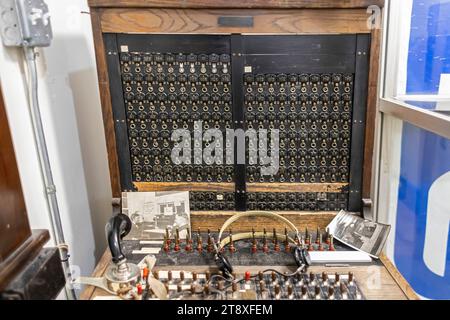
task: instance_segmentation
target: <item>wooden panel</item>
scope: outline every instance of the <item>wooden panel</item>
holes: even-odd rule
[[[380,63],[381,38],[382,34],[381,29],[374,29],[371,34],[371,45],[369,73],[368,96],[366,117],[365,140],[364,155],[363,178],[362,194],[363,198],[370,198],[372,171],[374,144],[374,139],[376,120],[378,97],[378,83]]]
[[[26,240],[31,234],[30,228],[28,222],[23,194],[11,136],[2,94],[0,89],[0,201],[1,205],[0,222],[0,263],[4,260]]]
[[[325,229],[332,219],[336,216],[337,212],[325,211],[321,212],[279,211],[275,212],[290,220],[297,228],[302,229],[306,228],[313,230],[317,228]],[[208,229],[215,230],[219,229],[227,219],[239,212],[229,211],[191,211],[191,226],[193,230],[201,229],[204,230]],[[233,224],[232,228],[234,232],[249,231],[253,228],[260,228],[265,227],[269,229],[274,228],[284,230],[285,225],[279,222],[267,218],[259,217],[249,217],[247,218],[241,218],[238,224]]]
[[[366,8],[371,5],[384,6],[384,0],[282,0],[234,0],[89,0],[89,6],[94,7],[138,7],[182,8]]]
[[[208,10],[200,9],[196,10],[188,9],[145,9],[141,10],[129,9],[104,9],[101,14],[101,23],[103,32],[120,33],[197,33],[201,34],[214,33],[279,33],[283,34],[310,33],[369,33],[367,26],[368,13],[363,9],[347,9],[333,10],[329,9],[319,10],[310,9],[300,10]],[[254,17],[254,27],[223,27],[218,25],[219,16],[249,16]]]
[[[329,183],[331,184],[323,183],[247,183],[247,192],[311,192],[327,192],[325,193],[341,192],[349,186],[345,183]]]
[[[101,101],[105,135],[106,140],[112,191],[114,197],[120,197],[121,193],[119,168],[118,161],[112,108],[107,65],[106,61],[105,50],[102,33],[99,12],[95,9],[91,9],[91,15],[92,25],[95,47],[98,77],[99,86]]]
[[[139,192],[158,191],[199,191],[222,192],[235,192],[235,187],[234,183],[220,183],[182,182],[133,182]]]

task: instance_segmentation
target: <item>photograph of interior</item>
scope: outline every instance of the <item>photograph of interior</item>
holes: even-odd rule
[[[450,0],[0,0],[0,294],[0,300],[154,300],[184,301],[181,314],[210,315],[208,309],[195,309],[195,303],[227,303],[238,299],[242,308],[256,299],[264,312],[272,313],[271,304],[291,300],[450,300],[450,287],[450,113]]]

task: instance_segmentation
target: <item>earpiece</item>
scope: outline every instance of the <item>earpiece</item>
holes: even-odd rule
[[[307,267],[311,265],[311,258],[309,253],[306,248],[303,248],[297,245],[294,249],[293,252],[294,259],[298,267],[300,267],[303,265]]]

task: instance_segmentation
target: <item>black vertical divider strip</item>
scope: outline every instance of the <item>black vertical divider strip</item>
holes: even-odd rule
[[[358,34],[356,38],[356,54],[354,88],[351,146],[349,198],[348,210],[357,212],[361,211],[362,205],[362,178],[364,158],[364,144],[365,130],[366,114],[368,90],[368,82],[370,43],[370,36],[366,35]]]
[[[236,130],[240,129],[245,130],[244,123],[244,111],[243,88],[243,71],[244,67],[243,44],[243,36],[239,34],[231,34],[231,54],[232,76],[233,111],[233,119],[234,129]],[[246,183],[245,185],[246,169],[245,164],[237,164],[237,149],[238,143],[235,143],[235,152],[234,156],[235,162],[235,209],[238,211],[246,211]]]
[[[134,191],[135,188],[132,182],[131,161],[128,136],[126,113],[126,108],[123,95],[120,70],[119,53],[116,34],[104,34],[104,40],[106,57],[108,69],[112,108],[115,128],[117,154],[119,163],[120,173],[120,182],[122,191]]]

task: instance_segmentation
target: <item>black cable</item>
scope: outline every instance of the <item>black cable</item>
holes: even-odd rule
[[[207,284],[210,284],[212,280],[216,278],[220,278],[225,281],[228,282],[232,282],[233,280],[234,279],[227,278],[221,275],[217,274],[213,275],[212,275],[208,281]]]
[[[284,274],[274,269],[266,269],[262,271],[263,274],[269,272],[275,272],[275,273],[284,277],[291,277],[295,276],[301,272],[303,272],[303,270],[305,267],[305,265],[304,265],[300,267],[293,273],[289,274]],[[239,280],[233,281],[232,282],[231,284],[224,287],[223,291],[227,290],[229,288],[234,284],[232,283],[240,283],[244,281],[245,279],[245,277]],[[250,279],[254,279],[254,278],[258,277],[258,274],[251,276]]]
[[[274,269],[267,269],[262,272],[263,273],[265,273],[271,271],[277,273],[279,275],[286,277],[292,277],[297,275],[298,274],[303,271],[303,269],[307,266],[303,265],[297,269],[294,273],[288,274],[284,274]]]
[[[206,284],[210,285],[213,280],[219,278],[227,282],[232,282],[221,290],[218,289],[212,286],[210,286],[210,290],[215,293],[220,294],[222,300],[226,300],[225,299],[226,290],[230,288],[234,283],[238,284],[244,281],[245,277],[238,280],[230,279],[218,274],[215,274],[210,277]],[[269,272],[274,272],[279,275],[285,277],[293,277],[302,272],[303,272],[306,266],[304,265],[299,267],[296,271],[290,274],[285,274],[277,270],[273,269],[266,269],[262,271],[263,274]],[[178,292],[173,295],[170,300],[176,299],[184,295],[185,292],[181,291],[183,292]],[[259,273],[249,277],[250,279],[254,279],[258,277]],[[191,295],[197,295],[202,294],[202,292],[195,292]],[[147,298],[147,293],[144,297]]]

